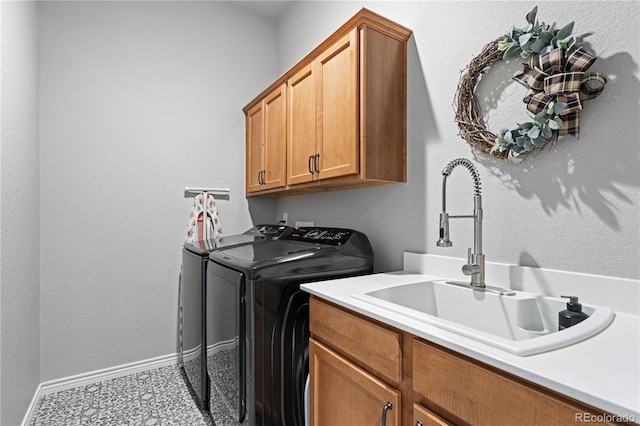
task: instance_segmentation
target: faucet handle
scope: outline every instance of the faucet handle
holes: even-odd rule
[[[482,271],[482,267],[480,265],[474,264],[472,262],[472,257],[471,248],[468,248],[467,264],[463,265],[462,267],[462,271],[464,275],[469,276],[475,275],[480,273]]]
[[[469,276],[475,275],[481,273],[482,269],[479,265],[471,264],[466,264],[462,266],[462,271],[464,275]]]

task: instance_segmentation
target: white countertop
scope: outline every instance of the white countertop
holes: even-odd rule
[[[581,401],[633,422],[640,422],[640,316],[628,313],[616,312],[613,322],[603,331],[590,339],[564,348],[529,356],[518,356],[374,305],[352,298],[351,294],[367,292],[396,285],[447,278],[451,276],[436,276],[404,271],[392,273],[384,273],[305,284],[300,287],[309,293],[470,357]]]

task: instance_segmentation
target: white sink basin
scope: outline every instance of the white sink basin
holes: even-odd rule
[[[613,310],[609,308],[582,304],[583,311],[590,317],[580,323],[558,332],[558,313],[566,308],[567,299],[539,296],[524,292],[508,290],[502,292],[477,290],[468,285],[457,285],[441,280],[412,283],[390,287],[361,294],[352,294],[353,298],[481,342],[520,356],[532,355],[564,347],[592,337],[607,327],[613,319]]]

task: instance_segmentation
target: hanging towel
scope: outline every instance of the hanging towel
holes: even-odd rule
[[[213,194],[206,194],[206,203],[204,194],[199,194],[194,198],[193,209],[190,215],[190,219],[186,235],[186,242],[193,244],[206,239],[205,229],[208,229],[209,240],[213,240],[217,246],[222,245],[223,240],[222,233],[222,229],[220,224],[219,215],[215,204],[215,200]]]

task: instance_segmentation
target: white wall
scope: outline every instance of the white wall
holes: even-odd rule
[[[408,52],[408,182],[404,184],[283,198],[277,202],[277,215],[287,212],[290,220],[313,220],[318,225],[347,226],[362,230],[370,236],[376,255],[377,271],[401,269],[401,253],[406,250],[466,258],[466,248],[472,245],[472,221],[451,220],[453,248],[445,249],[434,247],[438,236],[438,215],[441,209],[441,171],[449,161],[462,156],[474,160],[482,177],[484,212],[484,252],[490,261],[639,279],[640,160],[638,118],[640,39],[638,23],[640,6],[637,2],[486,2],[482,1],[384,2],[333,2],[296,2],[279,22],[279,69],[284,72],[364,6],[414,30]],[[588,34],[589,47],[599,58],[591,70],[605,74],[610,79],[601,97],[584,103],[580,139],[564,138],[556,146],[518,165],[477,157],[458,135],[452,104],[460,73],[485,45],[499,36],[511,25],[525,26],[525,15],[537,4],[539,20],[562,25],[575,20],[575,34]],[[513,126],[518,119],[526,119],[523,88],[516,83],[500,84],[521,68],[518,62],[494,64],[476,91],[494,134],[503,126]],[[461,168],[448,179],[448,209],[451,214],[470,214],[473,208],[470,176]]]
[[[0,325],[0,404],[1,410],[0,425],[19,425],[39,382],[39,242],[38,135],[38,93],[37,4],[33,2],[4,2],[0,3],[1,19],[1,45],[0,90],[1,96],[0,161],[0,290]]]
[[[277,76],[275,23],[248,10],[219,2],[41,2],[40,7],[40,59],[41,265],[41,382],[176,352],[178,285],[181,250],[191,205],[182,195],[184,186],[230,187],[232,200],[217,202],[225,234],[242,233],[252,225],[247,201],[244,197],[244,116],[241,108]],[[252,204],[252,214],[274,218],[274,203]]]

